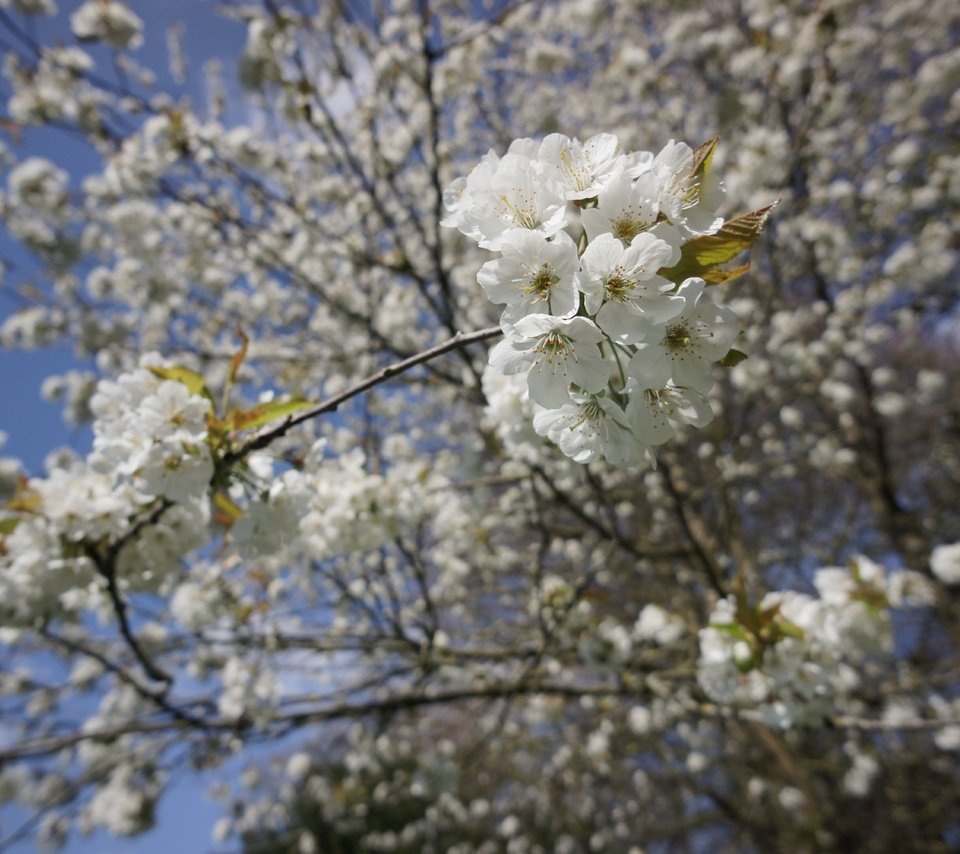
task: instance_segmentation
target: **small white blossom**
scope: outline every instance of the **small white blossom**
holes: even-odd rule
[[[683,621],[659,606],[654,604],[647,604],[641,611],[634,626],[633,633],[637,639],[650,641],[663,645],[668,645],[678,640],[684,635],[686,630]]]
[[[684,281],[675,295],[684,302],[683,309],[676,317],[646,333],[629,365],[628,372],[642,383],[645,376],[660,377],[666,372],[675,385],[691,388],[704,394],[713,387],[713,364],[728,352],[739,330],[738,320],[731,310],[700,300],[706,283],[700,278],[691,278]]]
[[[627,410],[639,440],[651,446],[659,445],[671,439],[684,424],[699,428],[707,425],[713,418],[712,409],[704,397],[693,388],[681,388],[668,382],[661,387],[644,389],[636,379],[631,378],[627,387],[630,394],[630,401]]]
[[[574,314],[579,304],[576,277],[578,262],[576,246],[566,232],[559,232],[550,242],[537,232],[515,229],[505,233],[501,241],[502,257],[484,264],[476,278],[492,302],[507,305],[502,321],[505,327],[515,324],[521,317],[534,313],[544,313],[564,317]]]
[[[658,206],[673,224],[681,228],[686,235],[700,235],[715,233],[723,223],[723,218],[716,215],[716,210],[723,198],[722,186],[712,171],[704,178],[693,175],[694,151],[686,144],[671,140],[655,157],[649,172],[656,177],[660,188]]]
[[[960,585],[960,542],[952,544],[936,546],[931,554],[930,561],[930,567],[937,579],[947,585]]]
[[[180,442],[163,441],[153,444],[145,456],[139,474],[144,490],[153,495],[164,497],[177,502],[184,503],[204,494],[213,476],[214,468],[209,446],[204,445],[184,444]]]
[[[493,348],[490,354],[490,365],[508,374],[527,372],[530,399],[547,408],[559,407],[569,400],[569,386],[574,384],[586,392],[598,392],[606,386],[610,375],[610,366],[604,359],[597,346],[605,337],[591,320],[581,317],[564,319],[541,314],[533,314],[520,319],[509,332],[507,337]]]
[[[576,462],[587,463],[602,455],[614,465],[630,465],[647,463],[650,459],[647,448],[636,439],[626,414],[617,404],[606,398],[574,394],[565,405],[554,409],[537,408],[534,416],[533,425],[537,433],[547,437],[558,446],[565,454]]]
[[[583,142],[555,133],[545,137],[538,150],[538,159],[543,165],[544,174],[562,187],[564,196],[568,201],[594,198],[611,183],[626,163],[619,153],[619,141],[611,134],[600,133]]]
[[[588,313],[596,315],[596,322],[606,334],[623,343],[637,343],[650,335],[652,325],[664,323],[680,314],[685,306],[685,300],[667,294],[675,286],[656,272],[670,259],[673,249],[667,242],[646,231],[637,235],[627,248],[610,234],[603,234],[589,244],[581,259],[581,287],[585,295],[585,306]]]
[[[476,175],[471,174],[460,188],[460,197],[448,198],[452,213],[442,222],[446,225],[453,225],[484,248],[499,251],[504,234],[511,229],[525,229],[535,231],[546,237],[551,237],[559,232],[567,223],[566,202],[560,194],[558,186],[540,176],[534,163],[523,151],[526,146],[514,144],[504,157],[496,161],[494,156],[478,165]]]
[[[81,40],[101,40],[114,47],[122,50],[138,48],[142,43],[143,21],[125,5],[117,0],[89,0],[71,15],[71,24],[74,34]]]
[[[654,174],[648,172],[634,181],[615,181],[599,195],[597,207],[584,209],[581,214],[584,228],[591,243],[606,232],[629,245],[637,235],[654,227],[658,217],[658,198],[660,189]]]

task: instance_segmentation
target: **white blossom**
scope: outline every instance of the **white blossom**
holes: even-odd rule
[[[677,387],[671,382],[665,382],[662,387],[642,388],[641,382],[650,383],[649,375],[643,382],[631,377],[627,387],[630,392],[630,400],[627,411],[639,440],[647,445],[656,446],[670,440],[682,426],[705,427],[713,418],[713,413],[709,404],[700,393],[693,388]]]
[[[650,174],[656,176],[660,190],[658,206],[672,223],[680,227],[684,233],[692,235],[711,234],[718,230],[723,222],[723,218],[716,215],[716,210],[723,198],[722,187],[712,171],[703,179],[694,175],[694,152],[684,143],[671,140],[655,157],[650,167]]]
[[[623,166],[619,142],[613,134],[598,134],[581,143],[577,138],[571,139],[561,134],[551,134],[545,137],[538,150],[538,159],[543,165],[544,176],[563,187],[565,198],[569,200],[589,199],[596,196],[614,180]]]
[[[542,314],[531,314],[519,320],[509,332],[505,340],[497,344],[490,353],[490,364],[509,375],[526,372],[531,401],[548,408],[557,408],[569,400],[569,389],[572,384],[587,392],[598,392],[606,386],[610,375],[610,367],[597,346],[603,339],[603,334],[590,320],[580,317],[565,319]]]
[[[632,465],[649,461],[648,449],[635,438],[627,416],[619,406],[608,398],[594,397],[575,393],[569,396],[569,402],[557,408],[548,408],[537,407],[533,421],[534,430],[539,434],[547,437],[575,462],[586,463],[602,456],[612,463],[620,465]]]
[[[138,48],[142,43],[143,23],[135,13],[118,0],[89,0],[73,13],[70,20],[74,34],[81,40],[101,40],[114,47],[122,50]]]
[[[513,229],[523,229],[535,231],[545,237],[551,237],[561,230],[567,222],[566,204],[560,193],[559,186],[545,180],[539,175],[528,153],[521,153],[523,146],[515,143],[509,152],[497,161],[488,160],[477,166],[478,174],[469,176],[455,204],[453,215],[444,220],[444,224],[454,225],[463,233],[475,240],[483,248],[499,251],[505,233]]]
[[[588,312],[596,315],[596,322],[606,334],[624,343],[637,343],[649,335],[651,325],[663,323],[680,314],[685,305],[683,299],[668,295],[674,285],[656,273],[672,255],[672,246],[650,233],[646,232],[637,235],[627,248],[610,234],[603,234],[589,244],[582,257],[581,287],[585,294],[585,306]]]
[[[676,385],[690,388],[703,393],[708,392],[714,384],[712,364],[726,355],[740,328],[732,310],[700,300],[706,283],[701,279],[692,278],[684,281],[675,296],[683,302],[683,308],[675,317],[645,333],[629,365],[628,372],[637,378],[643,388],[644,377],[661,377],[665,371]]]
[[[960,543],[936,546],[930,556],[930,566],[935,576],[943,583],[949,585],[955,585],[960,584]]]
[[[502,257],[484,264],[478,273],[477,280],[493,303],[507,304],[508,308],[503,317],[505,328],[514,325],[521,317],[534,313],[545,313],[565,317],[573,315],[578,307],[578,290],[576,280],[578,264],[576,246],[567,234],[561,231],[549,242],[540,233],[519,229],[505,232],[500,244]]]

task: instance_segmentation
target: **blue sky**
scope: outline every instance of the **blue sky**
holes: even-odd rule
[[[216,16],[214,0],[126,0],[145,22],[145,45],[134,55],[138,61],[158,74],[158,88],[202,102],[204,83],[200,72],[205,61],[216,56],[222,60],[228,80],[245,39],[244,27]],[[0,455],[19,457],[30,473],[41,473],[43,458],[54,448],[66,444],[85,452],[89,446],[89,431],[73,429],[64,423],[59,407],[41,400],[40,385],[46,377],[72,369],[92,369],[92,358],[79,359],[69,348],[19,351],[0,351],[0,430],[8,435]],[[213,823],[221,814],[220,807],[206,796],[206,788],[217,776],[216,771],[203,777],[180,773],[159,805],[157,829],[134,839],[114,839],[100,832],[88,838],[73,837],[64,850],[69,854],[167,854],[171,851],[202,852],[213,850],[210,833]],[[25,132],[20,145],[7,141],[19,159],[43,155],[70,173],[75,184],[98,165],[96,158],[80,143],[67,135],[46,131]],[[184,23],[184,51],[190,64],[185,85],[179,87],[170,79],[167,67],[166,32],[176,22]],[[67,18],[80,4],[79,0],[59,0],[60,12],[56,19],[37,23],[36,35],[42,43],[72,43]],[[0,227],[0,257],[13,259],[30,271],[37,269],[25,253],[12,245],[9,236]],[[0,838],[14,830],[17,816],[0,809]],[[0,285],[0,318],[6,318],[15,306]],[[35,851],[33,841],[25,841],[8,850],[15,852]]]

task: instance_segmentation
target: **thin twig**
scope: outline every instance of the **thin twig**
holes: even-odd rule
[[[252,438],[238,449],[224,456],[222,463],[226,467],[244,458],[250,453],[264,448],[296,426],[320,415],[336,411],[340,405],[395,376],[453,350],[496,337],[503,333],[500,327],[490,327],[470,333],[460,333],[444,342],[415,355],[389,365],[342,392],[313,407],[289,417],[279,424],[263,431]]]

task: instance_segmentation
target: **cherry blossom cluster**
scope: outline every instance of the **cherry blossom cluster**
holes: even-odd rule
[[[71,27],[77,38],[83,41],[100,41],[118,50],[129,50],[138,48],[143,42],[143,24],[140,18],[125,5],[115,0],[87,0],[70,18]]]
[[[144,366],[110,381],[101,382],[91,401],[95,429],[94,450],[90,460],[93,467],[130,482],[147,495],[165,498],[172,502],[183,503],[204,494],[213,474],[213,460],[207,440],[207,417],[211,410],[211,400],[191,392],[184,383],[159,376]]]
[[[714,384],[712,365],[727,354],[740,328],[734,313],[703,298],[706,281],[695,276],[673,281],[666,274],[681,261],[683,246],[693,238],[716,233],[725,222],[715,214],[723,192],[702,151],[672,140],[659,152],[624,152],[615,136],[601,133],[583,142],[553,133],[541,141],[516,139],[502,158],[489,151],[466,178],[457,178],[445,192],[446,226],[454,228],[500,256],[482,266],[476,278],[490,300],[505,307],[500,322],[506,337],[490,352],[490,366],[503,375],[524,375],[534,409],[533,428],[578,462],[588,462],[601,455],[618,466],[651,460],[651,448],[669,440],[685,425],[703,427],[713,418],[706,396]]]
[[[929,604],[934,593],[924,577],[906,570],[886,575],[882,567],[859,555],[846,568],[830,567],[819,569],[813,578],[818,597],[794,591],[771,591],[753,608],[734,595],[718,601],[707,626],[700,630],[699,684],[710,698],[724,705],[755,707],[770,724],[780,727],[819,723],[856,689],[861,680],[858,664],[868,656],[892,651],[893,639],[889,606]]]
[[[139,590],[162,588],[185,554],[202,544],[208,536],[209,507],[206,493],[215,469],[207,437],[206,418],[212,407],[209,399],[191,392],[183,383],[156,375],[160,361],[154,354],[143,357],[142,366],[111,380],[100,381],[92,400],[94,448],[85,459],[66,453],[50,456],[47,477],[35,477],[13,487],[14,495],[0,516],[9,526],[0,555],[0,613],[8,624],[29,624],[39,615],[96,607],[102,595],[91,545],[123,539],[138,515],[162,498],[167,506],[156,523],[142,527],[117,556],[126,583]]]

